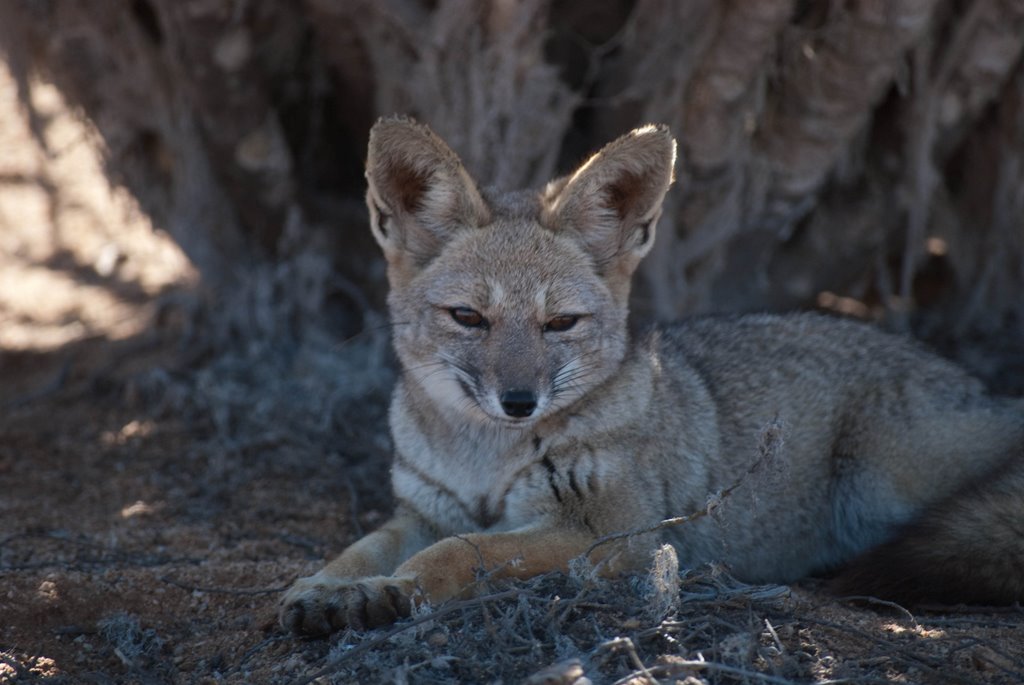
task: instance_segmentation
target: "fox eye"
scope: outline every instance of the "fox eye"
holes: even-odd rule
[[[464,307],[456,307],[449,310],[452,317],[456,322],[465,327],[474,328],[483,328],[487,326],[487,321],[480,313],[472,309]]]
[[[578,321],[580,317],[575,315],[561,315],[553,317],[544,326],[544,331],[561,332],[566,331],[574,327]]]

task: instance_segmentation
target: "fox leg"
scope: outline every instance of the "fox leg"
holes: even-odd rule
[[[358,628],[393,622],[398,615],[408,615],[408,601],[386,601],[398,591],[389,585],[380,584],[360,590],[366,582],[390,574],[401,562],[438,539],[418,516],[399,510],[393,517],[376,530],[358,540],[314,575],[298,579],[282,597],[279,607],[279,621],[283,627],[294,632],[313,635],[324,634],[348,625]],[[374,594],[373,602],[360,601],[360,595]]]
[[[457,596],[471,594],[478,569],[493,571],[493,577],[527,578],[550,571],[567,570],[569,561],[586,552],[594,539],[591,533],[569,529],[537,528],[512,532],[471,534],[443,539],[411,556],[388,576],[380,575],[335,583],[326,588],[322,580],[315,581],[321,589],[310,607],[308,589],[295,590],[305,580],[314,581],[319,575],[300,580],[285,597],[284,605],[291,599],[291,609],[286,605],[282,610],[282,624],[298,632],[322,633],[348,626],[358,628],[384,625],[409,614],[413,601],[426,600],[436,604]],[[318,615],[310,621],[310,608]],[[329,568],[343,559],[339,558]]]
[[[417,590],[429,601],[436,604],[461,595],[471,595],[478,571],[490,572],[492,578],[528,578],[552,571],[566,571],[570,560],[585,553],[594,540],[593,534],[572,529],[532,528],[512,532],[471,534],[446,538],[413,556],[396,569],[395,576],[401,578],[414,578]]]

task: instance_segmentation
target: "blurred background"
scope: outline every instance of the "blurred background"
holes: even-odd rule
[[[284,352],[321,335],[336,341],[362,335],[358,349],[381,331],[385,285],[380,255],[367,230],[362,169],[368,128],[380,114],[408,113],[427,123],[453,146],[482,185],[534,187],[570,169],[603,143],[644,122],[668,122],[681,143],[678,179],[660,225],[657,246],[640,271],[633,304],[639,322],[705,312],[820,308],[873,321],[923,338],[1004,390],[1024,392],[1024,2],[1011,0],[743,1],[422,0],[328,1],[129,0],[117,3],[15,0],[0,7],[0,42],[17,98],[42,157],[42,178],[10,172],[3,180],[5,242],[16,232],[47,233],[50,255],[21,251],[29,263],[73,272],[120,302],[158,297],[173,273],[189,272],[193,300],[184,308],[192,360],[265,344]],[[135,273],[126,210],[95,206],[93,221],[108,230],[101,240],[75,246],[83,218],[67,218],[67,188],[47,186],[50,166],[65,163],[67,143],[52,112],[54,98],[62,98],[99,154],[99,167],[120,203],[185,255],[155,259],[159,273]],[[1,163],[11,167],[18,148],[7,134]],[[31,287],[5,268],[9,291]],[[75,336],[49,330],[51,341]],[[63,296],[56,288],[36,303]]]

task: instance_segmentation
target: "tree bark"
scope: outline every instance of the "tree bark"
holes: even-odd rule
[[[401,111],[425,121],[452,145],[483,185],[537,187],[616,135],[651,120],[670,123],[680,142],[677,188],[670,194],[653,253],[643,265],[633,305],[639,319],[672,318],[699,311],[806,308],[837,309],[926,335],[952,352],[979,332],[1024,349],[1021,100],[1024,45],[1024,0],[867,0],[831,2],[619,0],[597,6],[577,0],[381,0],[279,2],[272,0],[134,0],[107,6],[81,0],[47,3],[13,0],[0,6],[0,45],[26,93],[38,73],[54,81],[94,124],[107,145],[109,174],[127,186],[194,261],[211,293],[231,303],[235,330],[292,328],[296,311],[311,319],[340,297],[351,331],[365,324],[365,311],[379,309],[385,287],[379,255],[365,227],[362,170],[368,128],[376,117]]]

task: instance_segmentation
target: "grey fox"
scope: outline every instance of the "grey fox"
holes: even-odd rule
[[[386,624],[409,612],[413,601],[437,602],[472,592],[479,569],[520,578],[562,568],[584,552],[608,575],[643,567],[660,535],[675,546],[682,564],[723,561],[741,580],[787,582],[857,560],[845,581],[896,594],[1002,602],[1024,599],[1024,402],[994,396],[961,369],[905,340],[860,324],[813,314],[705,317],[631,336],[626,324],[631,275],[652,246],[662,201],[673,179],[675,140],[663,125],[640,128],[607,145],[569,176],[551,182],[540,192],[499,193],[478,188],[454,153],[431,130],[405,117],[380,120],[371,130],[366,174],[371,228],[387,260],[394,345],[402,366],[392,405],[394,517],[310,577],[299,579],[281,600],[280,621],[294,631],[314,634]],[[590,548],[601,536],[648,527],[662,519],[699,510],[756,460],[759,433],[772,422],[782,427],[779,477],[736,489],[714,516]]]

